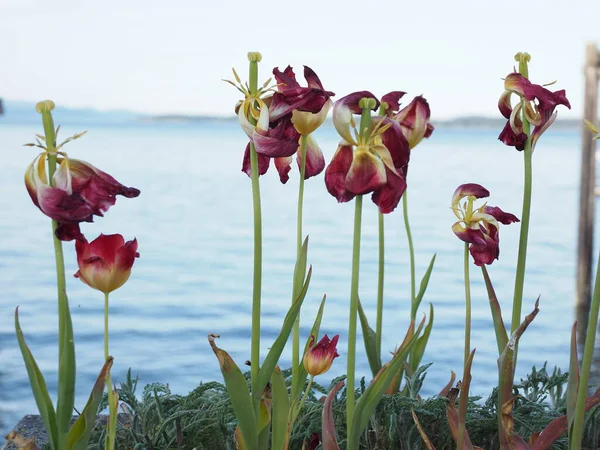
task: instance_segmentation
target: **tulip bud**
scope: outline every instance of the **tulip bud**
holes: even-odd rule
[[[121,287],[129,278],[135,258],[139,257],[137,240],[125,242],[121,234],[107,235],[102,234],[90,243],[85,240],[76,242],[76,250],[79,269],[74,276],[91,287],[107,294]]]
[[[303,365],[308,374],[312,376],[316,376],[327,372],[330,368],[335,358],[339,356],[337,352],[336,346],[339,339],[339,335],[335,335],[331,341],[326,334],[315,346],[314,344],[315,338],[312,334],[309,347],[303,358]]]

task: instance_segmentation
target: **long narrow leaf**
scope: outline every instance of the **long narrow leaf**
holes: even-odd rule
[[[470,354],[465,363],[463,378],[460,389],[459,406],[457,418],[457,425],[456,434],[453,433],[456,442],[459,449],[462,447],[466,449],[470,449],[473,448],[468,432],[466,429],[466,419],[468,403],[468,397],[471,378],[471,368],[475,352],[475,348]],[[447,416],[448,414],[448,406],[447,408]]]
[[[428,450],[436,450],[434,446],[424,430],[422,426],[414,409],[415,408],[412,408],[411,413],[412,413],[413,421],[414,421],[418,431],[424,443]]]
[[[367,357],[373,377],[375,377],[381,368],[381,358],[379,353],[377,350],[377,337],[375,332],[369,325],[368,321],[359,298],[358,303],[358,312],[362,329],[363,338]]]
[[[18,306],[15,311],[15,326],[17,338],[24,361],[32,390],[38,409],[48,435],[49,441],[54,450],[59,450],[59,432],[57,426],[56,414],[49,394],[45,380],[30,350],[27,345],[22,331],[20,325],[18,315]]]
[[[248,390],[246,379],[241,371],[227,352],[217,347],[214,341],[217,336],[211,334],[208,338],[210,344],[214,352],[218,359],[220,367],[231,402],[243,439],[245,445],[248,450],[253,450],[257,449],[258,443],[257,420],[254,411],[253,403]]]
[[[424,318],[410,341],[401,349],[399,349],[391,361],[382,367],[381,371],[378,375],[367,388],[356,404],[351,428],[351,432],[348,437],[348,450],[358,450],[361,435],[368,424],[369,419],[392,380],[406,360],[408,353],[416,341],[416,337],[421,331],[424,325],[425,320]]]
[[[428,285],[435,262],[437,254],[434,254],[426,271],[421,281],[420,287],[414,303],[411,307],[411,316],[413,319],[416,315],[421,302],[427,289]]]
[[[87,402],[81,414],[77,419],[68,432],[66,442],[67,450],[86,450],[87,448],[90,436],[95,423],[97,411],[102,398],[106,382],[106,378],[113,364],[113,359],[111,356],[103,366],[93,387]]]
[[[577,322],[576,320],[572,328],[571,339],[570,359],[569,374],[567,386],[566,401],[568,425],[569,429],[571,429],[574,417],[580,380],[580,375],[578,354],[577,347]]]
[[[290,398],[292,403],[299,401],[299,399],[306,381],[308,375],[305,369],[302,361],[300,360],[298,374],[298,383],[293,383]],[[326,294],[323,297],[309,336],[305,344],[303,355],[306,354],[310,344],[311,336],[314,336],[316,342],[318,339],[319,333],[326,300]]]
[[[422,359],[432,330],[434,319],[434,309],[432,304],[430,304],[430,310],[429,319],[421,337],[418,337],[416,342],[412,350],[411,350],[409,359],[410,363],[410,367],[413,372],[417,370]]]
[[[501,355],[505,348],[508,342],[508,335],[503,320],[500,306],[492,283],[485,265],[482,265],[482,271],[488,295],[492,315],[498,350],[498,354]]]
[[[59,331],[62,335],[60,341],[61,348],[59,352],[58,388],[57,411],[57,426],[61,434],[67,434],[73,415],[75,397],[76,365],[75,356],[75,350],[72,323],[68,301],[65,290],[61,293],[63,305],[60,312],[63,316],[64,329]]]
[[[334,417],[333,416],[333,402],[338,392],[343,386],[345,382],[340,381],[329,392],[324,403],[322,415],[322,446],[323,450],[340,450],[337,441]]]
[[[286,383],[279,367],[276,366],[271,377],[271,385],[273,400],[272,423],[272,450],[283,450],[285,443],[288,438],[288,431],[288,418],[290,405]]]
[[[299,313],[308,289],[312,273],[312,265],[308,271],[305,283],[298,297],[296,298],[285,317],[280,333],[271,347],[259,371],[256,382],[256,385],[252,387],[255,398],[260,398],[265,388],[282,353],[291,332],[295,320]]]

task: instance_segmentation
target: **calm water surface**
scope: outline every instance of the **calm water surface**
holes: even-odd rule
[[[72,157],[88,160],[125,184],[142,189],[139,199],[120,199],[105,217],[81,227],[90,240],[100,233],[120,233],[129,239],[137,236],[141,256],[136,262],[129,282],[110,296],[110,350],[115,359],[113,380],[122,380],[129,366],[142,382],[168,382],[175,393],[185,394],[204,380],[221,380],[217,362],[207,343],[207,333],[220,333],[219,345],[230,352],[238,364],[249,358],[252,263],[252,209],[250,181],[239,169],[246,138],[234,122],[210,122],[193,125],[151,125],[88,127],[88,135],[66,148]],[[421,144],[411,158],[408,194],[419,278],[435,252],[437,263],[421,309],[427,312],[430,302],[435,306],[435,325],[423,362],[432,362],[424,387],[426,395],[438,391],[449,380],[450,370],[461,371],[464,327],[464,292],[462,268],[462,245],[449,230],[455,218],[449,208],[453,190],[463,182],[479,182],[491,191],[490,203],[521,216],[522,155],[496,142],[497,131],[437,130],[430,140]],[[56,390],[57,320],[55,279],[49,219],[33,206],[23,185],[23,172],[37,152],[24,146],[41,127],[0,125],[0,147],[4,156],[0,181],[0,269],[1,435],[24,414],[37,412],[14,334],[13,309],[19,304],[23,331],[53,394]],[[541,294],[540,313],[522,339],[517,378],[546,361],[567,368],[569,332],[573,319],[573,309],[579,161],[579,134],[559,131],[543,136],[534,155],[534,198],[523,312],[531,311],[536,297]],[[309,260],[315,271],[302,314],[304,337],[324,292],[328,298],[321,331],[340,335],[339,358],[321,383],[345,372],[347,313],[350,283],[353,204],[339,204],[326,192],[322,175],[306,183],[304,229],[310,236]],[[273,169],[261,179],[264,233],[264,273],[261,353],[265,354],[277,333],[289,304],[295,251],[295,223],[298,174],[295,168],[287,185],[281,185]],[[71,276],[77,269],[73,244],[65,244],[65,255],[78,365],[76,408],[81,410],[103,360],[103,297]],[[409,275],[407,245],[400,209],[386,217],[386,274],[383,348],[390,351],[403,339],[409,316]],[[478,268],[472,267],[473,343],[477,350],[473,366],[472,393],[485,395],[496,382],[496,347],[486,294]],[[377,269],[377,213],[369,198],[364,201],[360,296],[374,328]],[[501,257],[489,270],[506,315],[509,319],[519,228],[518,224],[501,229]],[[329,128],[316,135],[328,161],[332,157],[338,138]],[[369,371],[360,336],[358,347],[358,374],[367,376]],[[286,350],[280,363],[287,368],[291,354]],[[81,129],[65,127],[63,137]]]

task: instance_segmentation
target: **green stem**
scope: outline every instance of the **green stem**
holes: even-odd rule
[[[376,335],[376,349],[377,353],[381,358],[382,327],[383,313],[384,289],[384,279],[385,259],[384,215],[380,212],[378,213],[379,235],[379,263],[378,280],[377,303]]]
[[[254,144],[251,141],[250,146],[251,174],[254,218],[254,264],[253,285],[251,347],[251,380],[252,386],[255,386],[256,380],[258,375],[260,362],[260,331],[261,309],[262,262],[262,228],[261,205],[258,163],[258,158]],[[258,86],[258,62],[251,59],[249,71],[250,90],[252,95],[256,94]],[[260,406],[260,400],[257,400],[255,395],[255,410],[257,418]]]
[[[109,357],[109,294],[105,292],[104,299],[104,358],[106,362]]]
[[[301,161],[297,211],[297,256],[296,260],[298,261],[301,255],[303,239],[303,207],[304,187],[306,167],[306,152],[308,136],[302,135],[300,139],[300,145]],[[292,345],[292,384],[299,382],[300,364],[300,315],[298,315],[293,326]],[[305,273],[299,273],[294,277],[293,286],[292,303],[297,298],[301,290],[305,275]]]
[[[572,435],[570,439],[572,450],[580,450],[583,433],[585,406],[586,399],[588,395],[590,372],[594,354],[595,344],[595,340],[598,324],[598,320],[600,309],[600,262],[597,266],[596,275],[593,294],[588,321],[586,338],[585,343],[578,390],[576,407],[572,429]]]
[[[313,382],[314,376],[311,375],[309,381],[305,390],[304,395],[296,411],[295,417],[296,416],[300,413],[300,412],[310,392],[311,387]]]
[[[405,227],[409,246],[410,264],[411,286],[411,321],[415,321],[417,312],[414,304],[416,299],[415,286],[416,281],[415,278],[415,261],[414,248],[411,230],[409,220],[408,211],[407,188],[403,195],[403,214]]]
[[[358,298],[359,276],[360,250],[361,231],[362,205],[363,195],[357,195],[355,201],[354,233],[353,244],[352,270],[350,301],[350,311],[348,341],[347,380],[347,421],[348,437],[350,433],[354,409],[355,363],[356,345],[357,323]]]
[[[104,296],[104,356],[106,362],[109,357],[109,293],[105,293]],[[109,406],[109,415],[115,411],[114,396],[112,390],[111,374],[109,370],[106,377],[106,383]],[[106,440],[108,444],[106,448],[110,450],[114,449],[114,441],[112,437],[114,435],[114,431],[111,426],[112,420],[107,420],[107,429]]]
[[[464,364],[466,365],[468,359],[470,354],[471,322],[471,303],[470,280],[469,271],[470,261],[469,244],[465,242],[464,259],[464,270],[465,292],[466,309],[465,324],[465,331]]]
[[[523,109],[522,122],[523,120],[523,131],[527,136],[524,151],[524,191],[518,255],[515,283],[511,327],[511,333],[517,329],[521,321],[521,317],[522,303],[526,265],[527,247],[530,216],[532,189],[532,158],[531,135],[530,124]],[[526,79],[528,76],[527,62],[522,60],[519,65],[519,71]],[[518,347],[515,347],[515,360],[517,359]]]

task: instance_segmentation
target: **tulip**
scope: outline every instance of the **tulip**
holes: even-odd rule
[[[452,226],[452,230],[459,239],[470,244],[469,250],[477,266],[489,265],[499,257],[499,222],[506,225],[520,221],[514,214],[504,212],[498,207],[492,207],[485,204],[475,210],[473,204],[476,199],[488,197],[490,192],[482,186],[474,183],[460,185],[454,193],[452,201],[452,210],[459,220]],[[464,198],[468,199],[463,205],[459,204]]]
[[[74,276],[91,287],[107,294],[121,287],[129,278],[135,258],[139,257],[137,239],[125,242],[123,236],[119,234],[109,235],[102,234],[89,244],[86,239],[76,241],[76,250],[79,269]]]
[[[306,371],[312,377],[325,373],[329,370],[335,358],[339,356],[337,352],[336,346],[339,339],[339,335],[335,335],[331,341],[326,334],[316,345],[314,345],[315,337],[311,335],[311,339],[309,344],[309,348],[303,358],[303,364]]]
[[[301,160],[299,140],[301,135],[309,136],[307,148],[307,161],[304,179],[315,176],[325,168],[325,162],[321,151],[315,141],[309,135],[323,123],[332,104],[330,98],[335,93],[324,90],[321,82],[315,72],[305,65],[304,74],[309,87],[301,87],[297,81],[292,68],[288,66],[282,73],[277,67],[272,71],[278,84],[272,97],[250,99],[257,105],[253,108],[248,105],[249,100],[240,103],[236,109],[241,126],[255,146],[259,159],[259,175],[264,174],[268,170],[270,159],[274,159],[281,183],[286,183],[289,176],[292,155],[296,154],[299,168]],[[249,150],[247,147],[244,157],[242,171],[250,175]],[[256,122],[255,126],[252,119]]]
[[[406,188],[405,180],[410,154],[409,145],[398,122],[387,117],[374,117],[369,133],[358,133],[352,114],[361,114],[361,109],[358,104],[361,98],[368,98],[376,100],[375,109],[379,106],[379,102],[373,94],[367,91],[360,91],[349,95],[337,101],[334,106],[333,115],[334,125],[342,139],[325,173],[325,181],[328,191],[340,202],[348,202],[357,195],[372,193],[372,199],[382,213],[388,213],[394,210]]]
[[[399,100],[405,93],[398,91],[393,91],[382,97],[382,103],[386,108],[385,114],[400,124],[402,131],[408,142],[410,149],[412,149],[421,142],[423,138],[429,138],[434,130],[433,126],[430,122],[430,108],[426,99],[421,96],[416,96],[407,106],[400,110]]]
[[[79,222],[93,222],[93,215],[102,216],[115,203],[117,194],[129,198],[137,197],[141,192],[137,189],[124,186],[109,175],[86,162],[68,158],[61,152],[63,157],[58,159],[59,164],[53,176],[53,186],[50,186],[46,172],[46,163],[49,153],[44,151],[28,167],[25,174],[25,182],[27,190],[34,204],[45,214],[57,222],[58,226],[55,233],[58,239],[65,241],[85,239],[81,233],[79,227]]]
[[[506,145],[515,147],[519,151],[524,150],[527,136],[523,131],[523,126],[521,115],[523,111],[528,121],[534,126],[531,136],[531,147],[533,151],[540,136],[550,127],[557,117],[557,112],[553,111],[559,105],[564,105],[570,109],[570,103],[566,96],[565,89],[553,92],[539,85],[533,84],[521,74],[515,72],[508,75],[504,81],[505,91],[501,96],[498,105],[500,112],[508,121],[498,138]],[[511,98],[513,94],[519,96],[519,103],[513,108]]]

